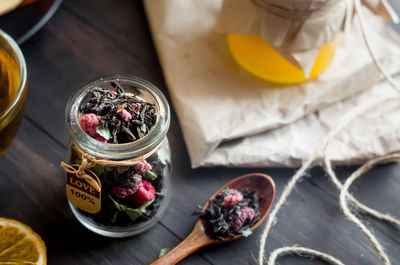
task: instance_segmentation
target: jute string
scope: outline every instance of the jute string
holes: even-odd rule
[[[265,244],[271,228],[281,207],[283,206],[298,181],[303,177],[305,172],[318,157],[325,156],[325,167],[331,180],[340,191],[340,205],[345,216],[359,227],[370,242],[384,265],[391,264],[380,243],[372,233],[351,211],[348,204],[351,202],[353,206],[371,215],[380,220],[389,222],[396,225],[400,225],[400,221],[389,215],[381,213],[362,204],[353,197],[348,191],[352,183],[364,173],[378,163],[397,161],[400,160],[400,153],[395,153],[376,158],[367,162],[356,171],[342,184],[337,178],[333,170],[329,159],[325,153],[328,145],[349,123],[360,115],[367,112],[384,103],[395,100],[400,100],[400,94],[383,98],[357,107],[345,114],[308,159],[304,162],[300,168],[292,177],[284,189],[278,201],[269,216],[261,237],[259,255],[259,264],[262,265],[265,260]],[[315,250],[298,246],[278,248],[272,252],[268,260],[268,265],[274,265],[276,259],[280,256],[287,254],[296,254],[300,256],[316,257],[336,265],[343,265],[343,263],[331,255]],[[367,35],[366,28],[361,6],[360,0],[354,0],[354,4],[356,16],[360,25],[363,40],[374,64],[387,82],[398,92],[400,92],[400,87],[382,67],[378,61],[372,49]]]
[[[69,165],[61,161],[61,165],[67,173],[75,174],[77,177],[85,179],[86,181],[98,191],[100,192],[101,190],[100,186],[97,182],[91,175],[86,173],[88,171],[93,167],[97,165],[108,166],[114,167],[117,166],[129,166],[137,164],[143,161],[147,158],[157,150],[161,144],[159,145],[151,151],[142,156],[136,157],[132,159],[119,161],[102,159],[97,158],[85,152],[78,146],[74,143],[71,144],[71,149],[74,149],[81,155],[82,161],[78,168],[75,168],[74,165]]]

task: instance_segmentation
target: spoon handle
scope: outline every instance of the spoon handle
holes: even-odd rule
[[[195,228],[190,235],[173,249],[149,265],[172,265],[178,263],[178,262],[199,249],[212,243],[213,241],[206,235],[200,230]]]

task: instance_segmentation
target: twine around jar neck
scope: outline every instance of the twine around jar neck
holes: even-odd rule
[[[292,8],[288,8],[282,5],[282,0],[251,0],[257,7],[261,8],[270,13],[279,17],[297,20],[301,20],[313,17],[319,16],[328,11],[332,7],[340,1],[334,0],[321,1],[319,0],[290,0],[285,2],[292,2]]]
[[[76,144],[73,141],[71,144],[71,149],[74,149],[81,155],[82,161],[78,168],[75,168],[74,165],[69,165],[62,161],[60,165],[67,173],[74,174],[79,178],[83,178],[84,179],[99,192],[101,191],[101,187],[93,177],[86,173],[90,169],[97,165],[114,167],[117,166],[130,166],[135,165],[142,162],[150,156],[157,150],[158,150],[161,145],[161,143],[155,148],[149,152],[141,156],[126,160],[116,161],[115,160],[101,159],[95,157],[89,154],[84,151]]]

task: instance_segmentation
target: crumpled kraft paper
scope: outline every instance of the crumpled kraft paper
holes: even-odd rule
[[[216,149],[202,162],[202,166],[211,166],[220,165],[240,167],[255,167],[270,166],[279,167],[283,166],[292,167],[297,167],[315,151],[327,135],[339,121],[344,114],[356,106],[369,103],[375,100],[398,94],[388,83],[381,83],[361,93],[309,115],[293,123],[271,131],[267,133],[261,133],[257,135],[241,138],[235,141],[223,144]],[[331,160],[332,164],[341,165],[360,164],[374,157],[381,156],[388,153],[400,150],[400,101],[394,101],[387,104],[383,104],[375,109],[369,111],[357,118],[346,127],[328,146],[326,154]],[[315,164],[322,164],[323,158],[319,157],[315,160]],[[395,80],[400,84],[400,76]]]
[[[163,70],[172,100],[180,122],[193,167],[216,165],[241,166],[295,166],[306,157],[312,146],[306,140],[327,126],[326,121],[316,122],[295,134],[297,130],[295,121],[311,113],[324,108],[367,89],[379,82],[380,77],[371,60],[362,40],[356,20],[345,35],[330,67],[316,80],[294,86],[280,86],[269,84],[249,74],[234,62],[227,48],[224,34],[218,33],[213,29],[222,1],[214,0],[193,1],[183,0],[146,0],[144,3]],[[400,55],[400,40],[380,20],[370,14],[367,14],[371,44],[385,69],[393,73],[400,70],[398,59]],[[344,151],[337,154],[334,158],[337,163],[346,163],[365,158],[366,147],[353,142],[358,138],[346,138],[342,145],[354,145],[362,148],[352,150],[351,157]],[[393,138],[379,138],[386,152],[391,150]],[[273,135],[267,146],[264,145],[264,140],[260,135]],[[290,133],[281,128],[277,130],[272,130],[292,123]],[[319,141],[317,137],[311,137],[315,142]],[[280,130],[285,133],[276,134]],[[250,142],[253,144],[239,144]]]

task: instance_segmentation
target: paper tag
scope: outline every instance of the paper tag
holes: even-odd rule
[[[100,211],[101,207],[101,192],[98,191],[83,178],[78,177],[76,174],[67,173],[67,177],[66,190],[67,197],[71,203],[81,210],[90,213],[96,213]],[[101,189],[101,183],[95,173],[89,170],[85,170],[85,173],[91,176],[98,183]],[[75,168],[78,168],[78,165],[71,165]]]

